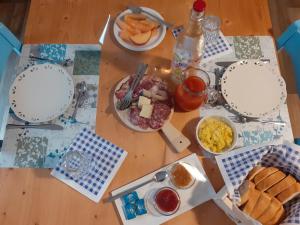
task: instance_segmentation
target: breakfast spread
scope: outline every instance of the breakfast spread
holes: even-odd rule
[[[188,170],[190,166],[188,164],[184,163],[177,163],[173,165],[170,172],[170,177],[173,184],[177,187],[183,189],[190,187],[194,182],[195,180],[192,174]]]
[[[225,122],[217,118],[206,118],[200,126],[197,134],[199,139],[204,146],[205,147],[213,152],[219,153],[230,147],[233,143],[234,134],[233,133],[233,129]]]
[[[143,14],[139,14],[129,13],[122,18],[116,21],[118,25],[121,30],[119,33],[120,38],[126,42],[129,43],[137,45],[143,45],[147,43],[151,38],[157,35],[160,24],[156,21],[153,20],[147,16]]]
[[[265,167],[257,166],[248,174],[247,178],[244,182],[239,189],[241,200],[239,206],[241,210],[264,225],[270,225],[277,224],[284,218],[285,212],[283,205],[295,197],[300,194],[300,185],[292,175],[287,175],[278,169],[274,167]]]
[[[164,123],[169,117],[171,113],[173,106],[173,102],[172,97],[168,90],[167,84],[161,79],[157,77],[148,75],[149,76],[144,76],[133,92],[133,100],[130,107],[126,111],[127,118],[129,122],[133,125],[138,127],[142,129],[158,129],[162,127]],[[115,92],[115,96],[118,100],[122,100],[126,94],[135,76],[131,76],[131,77],[121,84],[120,88]]]

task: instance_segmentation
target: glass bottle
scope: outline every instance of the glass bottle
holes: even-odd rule
[[[176,83],[182,83],[185,78],[184,75],[184,71],[190,66],[197,68],[204,53],[204,37],[202,29],[202,22],[204,18],[204,12],[206,4],[203,0],[196,0],[193,5],[188,25],[184,32],[180,33],[177,39],[177,42],[174,49],[174,54],[171,66],[172,74],[172,80]]]

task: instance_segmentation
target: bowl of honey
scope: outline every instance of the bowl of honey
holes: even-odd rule
[[[169,175],[171,183],[177,188],[181,189],[185,189],[189,188],[194,184],[195,180],[195,178],[193,174],[193,167],[187,163],[182,162],[178,162],[178,163],[173,164],[169,170]]]

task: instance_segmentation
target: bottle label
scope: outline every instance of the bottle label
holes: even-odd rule
[[[185,51],[180,49],[176,49],[175,52],[172,64],[172,72],[173,78],[176,82],[180,83],[185,79],[184,74],[184,70],[186,70],[189,65],[190,65],[192,56],[188,51]]]

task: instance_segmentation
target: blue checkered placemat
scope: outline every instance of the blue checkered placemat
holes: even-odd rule
[[[238,202],[240,197],[238,191],[239,186],[242,184],[248,174],[256,165],[269,166],[273,166],[278,168],[284,172],[293,175],[300,182],[300,146],[286,142],[281,145],[261,145],[245,147],[216,157],[217,162],[229,193],[234,202]],[[286,212],[286,219],[280,224],[300,224],[300,196],[284,205]]]
[[[201,62],[207,62],[225,55],[232,53],[233,51],[232,47],[230,45],[227,40],[224,36],[222,32],[220,30],[220,34],[218,39],[215,44],[210,43],[206,43],[205,46],[205,51],[202,59]],[[180,33],[184,31],[184,27],[183,26],[179,26],[172,29],[172,33],[175,39],[177,38]]]
[[[98,202],[104,193],[110,183],[114,177],[125,158],[127,154],[127,152],[117,146],[106,140],[98,136],[94,133],[88,129],[84,128],[75,138],[73,142],[67,151],[71,151],[76,150],[83,152],[91,157],[93,162],[89,173],[82,178],[76,179],[69,175],[63,168],[60,163],[56,168],[52,170],[51,175],[52,175],[73,188],[86,196],[92,200]]]

